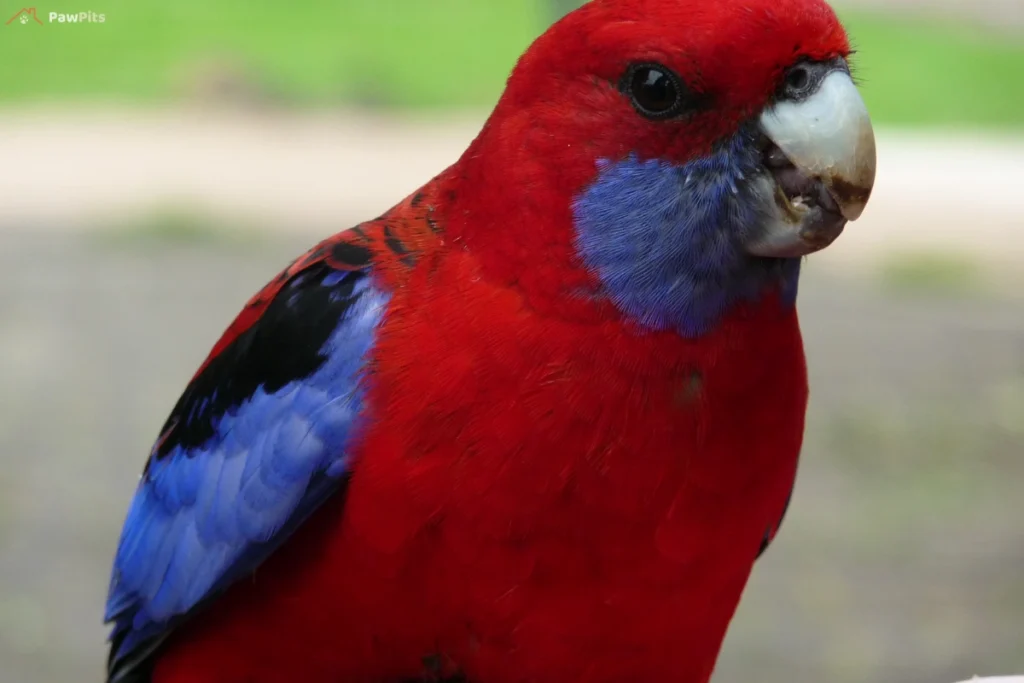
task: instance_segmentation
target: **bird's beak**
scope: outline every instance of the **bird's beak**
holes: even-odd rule
[[[766,154],[765,164],[769,172],[764,191],[770,192],[776,210],[760,234],[753,235],[747,246],[748,252],[760,256],[786,257],[804,255],[825,248],[838,237],[847,223],[860,217],[870,197],[876,173],[876,150],[874,134],[867,109],[848,72],[838,69],[826,75],[817,90],[803,100],[777,102],[763,112],[760,119],[761,128],[772,144]]]

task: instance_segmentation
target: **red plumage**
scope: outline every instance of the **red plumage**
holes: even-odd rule
[[[557,25],[523,57],[487,127],[459,162],[382,218],[328,239],[295,264],[329,258],[332,246],[345,241],[372,250],[375,277],[393,294],[372,355],[366,403],[369,425],[353,447],[355,466],[347,492],[324,506],[248,580],[243,580],[173,635],[155,667],[155,683],[379,683],[421,675],[424,653],[438,653],[441,674],[462,670],[470,682],[497,683],[592,681],[707,681],[764,533],[778,522],[794,479],[803,430],[808,385],[797,315],[770,290],[755,304],[738,304],[707,334],[690,340],[670,331],[641,331],[604,300],[578,295],[600,287],[574,256],[570,203],[595,174],[595,159],[629,154],[685,161],[701,154],[767,102],[784,67],[798,58],[846,55],[847,41],[831,10],[815,0],[704,3],[693,0],[600,0]],[[610,84],[629,60],[657,58],[697,81],[716,103],[710,112],[666,127],[641,120]],[[213,353],[252,324],[285,280],[279,278],[251,301]],[[383,243],[397,236],[416,256],[407,260]]]

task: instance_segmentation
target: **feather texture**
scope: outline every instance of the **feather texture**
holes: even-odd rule
[[[111,655],[111,671],[118,671],[120,661],[151,640],[159,640],[175,622],[206,599],[255,568],[297,524],[339,488],[349,467],[346,445],[355,430],[362,403],[361,374],[387,299],[364,272],[340,272],[323,263],[316,263],[290,277],[254,324],[222,348],[190,385],[154,455],[131,503],[114,563],[106,619],[114,622],[117,645]],[[230,373],[231,380],[211,387],[208,378],[219,373]]]
[[[807,376],[795,303],[799,261],[752,259],[737,245],[762,220],[749,189],[759,161],[750,125],[775,95],[789,64],[846,55],[849,45],[835,15],[822,0],[593,0],[552,27],[522,57],[485,128],[456,163],[384,215],[325,240],[293,263],[247,304],[188,385],[157,440],[127,519],[115,564],[107,615],[114,625],[109,681],[162,683],[379,683],[462,674],[472,683],[671,681],[706,683],[751,568],[778,528],[793,487],[807,406]],[[698,106],[675,118],[642,118],[621,85],[631,63],[671,68]]]
[[[598,160],[599,177],[573,202],[579,252],[598,276],[618,307],[644,326],[654,330],[673,329],[686,336],[697,336],[708,331],[735,303],[756,301],[772,285],[781,290],[784,305],[795,305],[800,259],[762,259],[749,256],[742,247],[743,239],[764,220],[745,178],[756,174],[760,162],[752,131],[744,130],[718,146],[710,155],[677,166],[657,159],[641,161],[634,154],[621,161]]]

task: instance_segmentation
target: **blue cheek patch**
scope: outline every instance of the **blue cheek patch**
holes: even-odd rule
[[[748,136],[741,133],[709,155],[679,166],[655,159],[641,161],[634,154],[620,161],[599,160],[597,178],[573,203],[577,250],[585,263],[599,278],[606,293],[623,313],[649,330],[674,330],[690,338],[707,332],[737,302],[756,300],[770,285],[778,285],[787,304],[795,302],[800,259],[763,259],[750,256],[741,247],[742,238],[754,232],[765,219],[751,184],[745,181],[759,170],[759,157]]]

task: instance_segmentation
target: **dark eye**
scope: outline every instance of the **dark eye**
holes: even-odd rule
[[[656,64],[633,65],[623,79],[623,91],[630,97],[635,108],[644,116],[654,119],[668,118],[678,113],[682,109],[683,99],[683,87],[680,78],[671,70]]]
[[[792,67],[785,76],[784,95],[789,98],[798,98],[807,93],[808,90],[812,84],[812,73],[808,66],[803,64]]]

